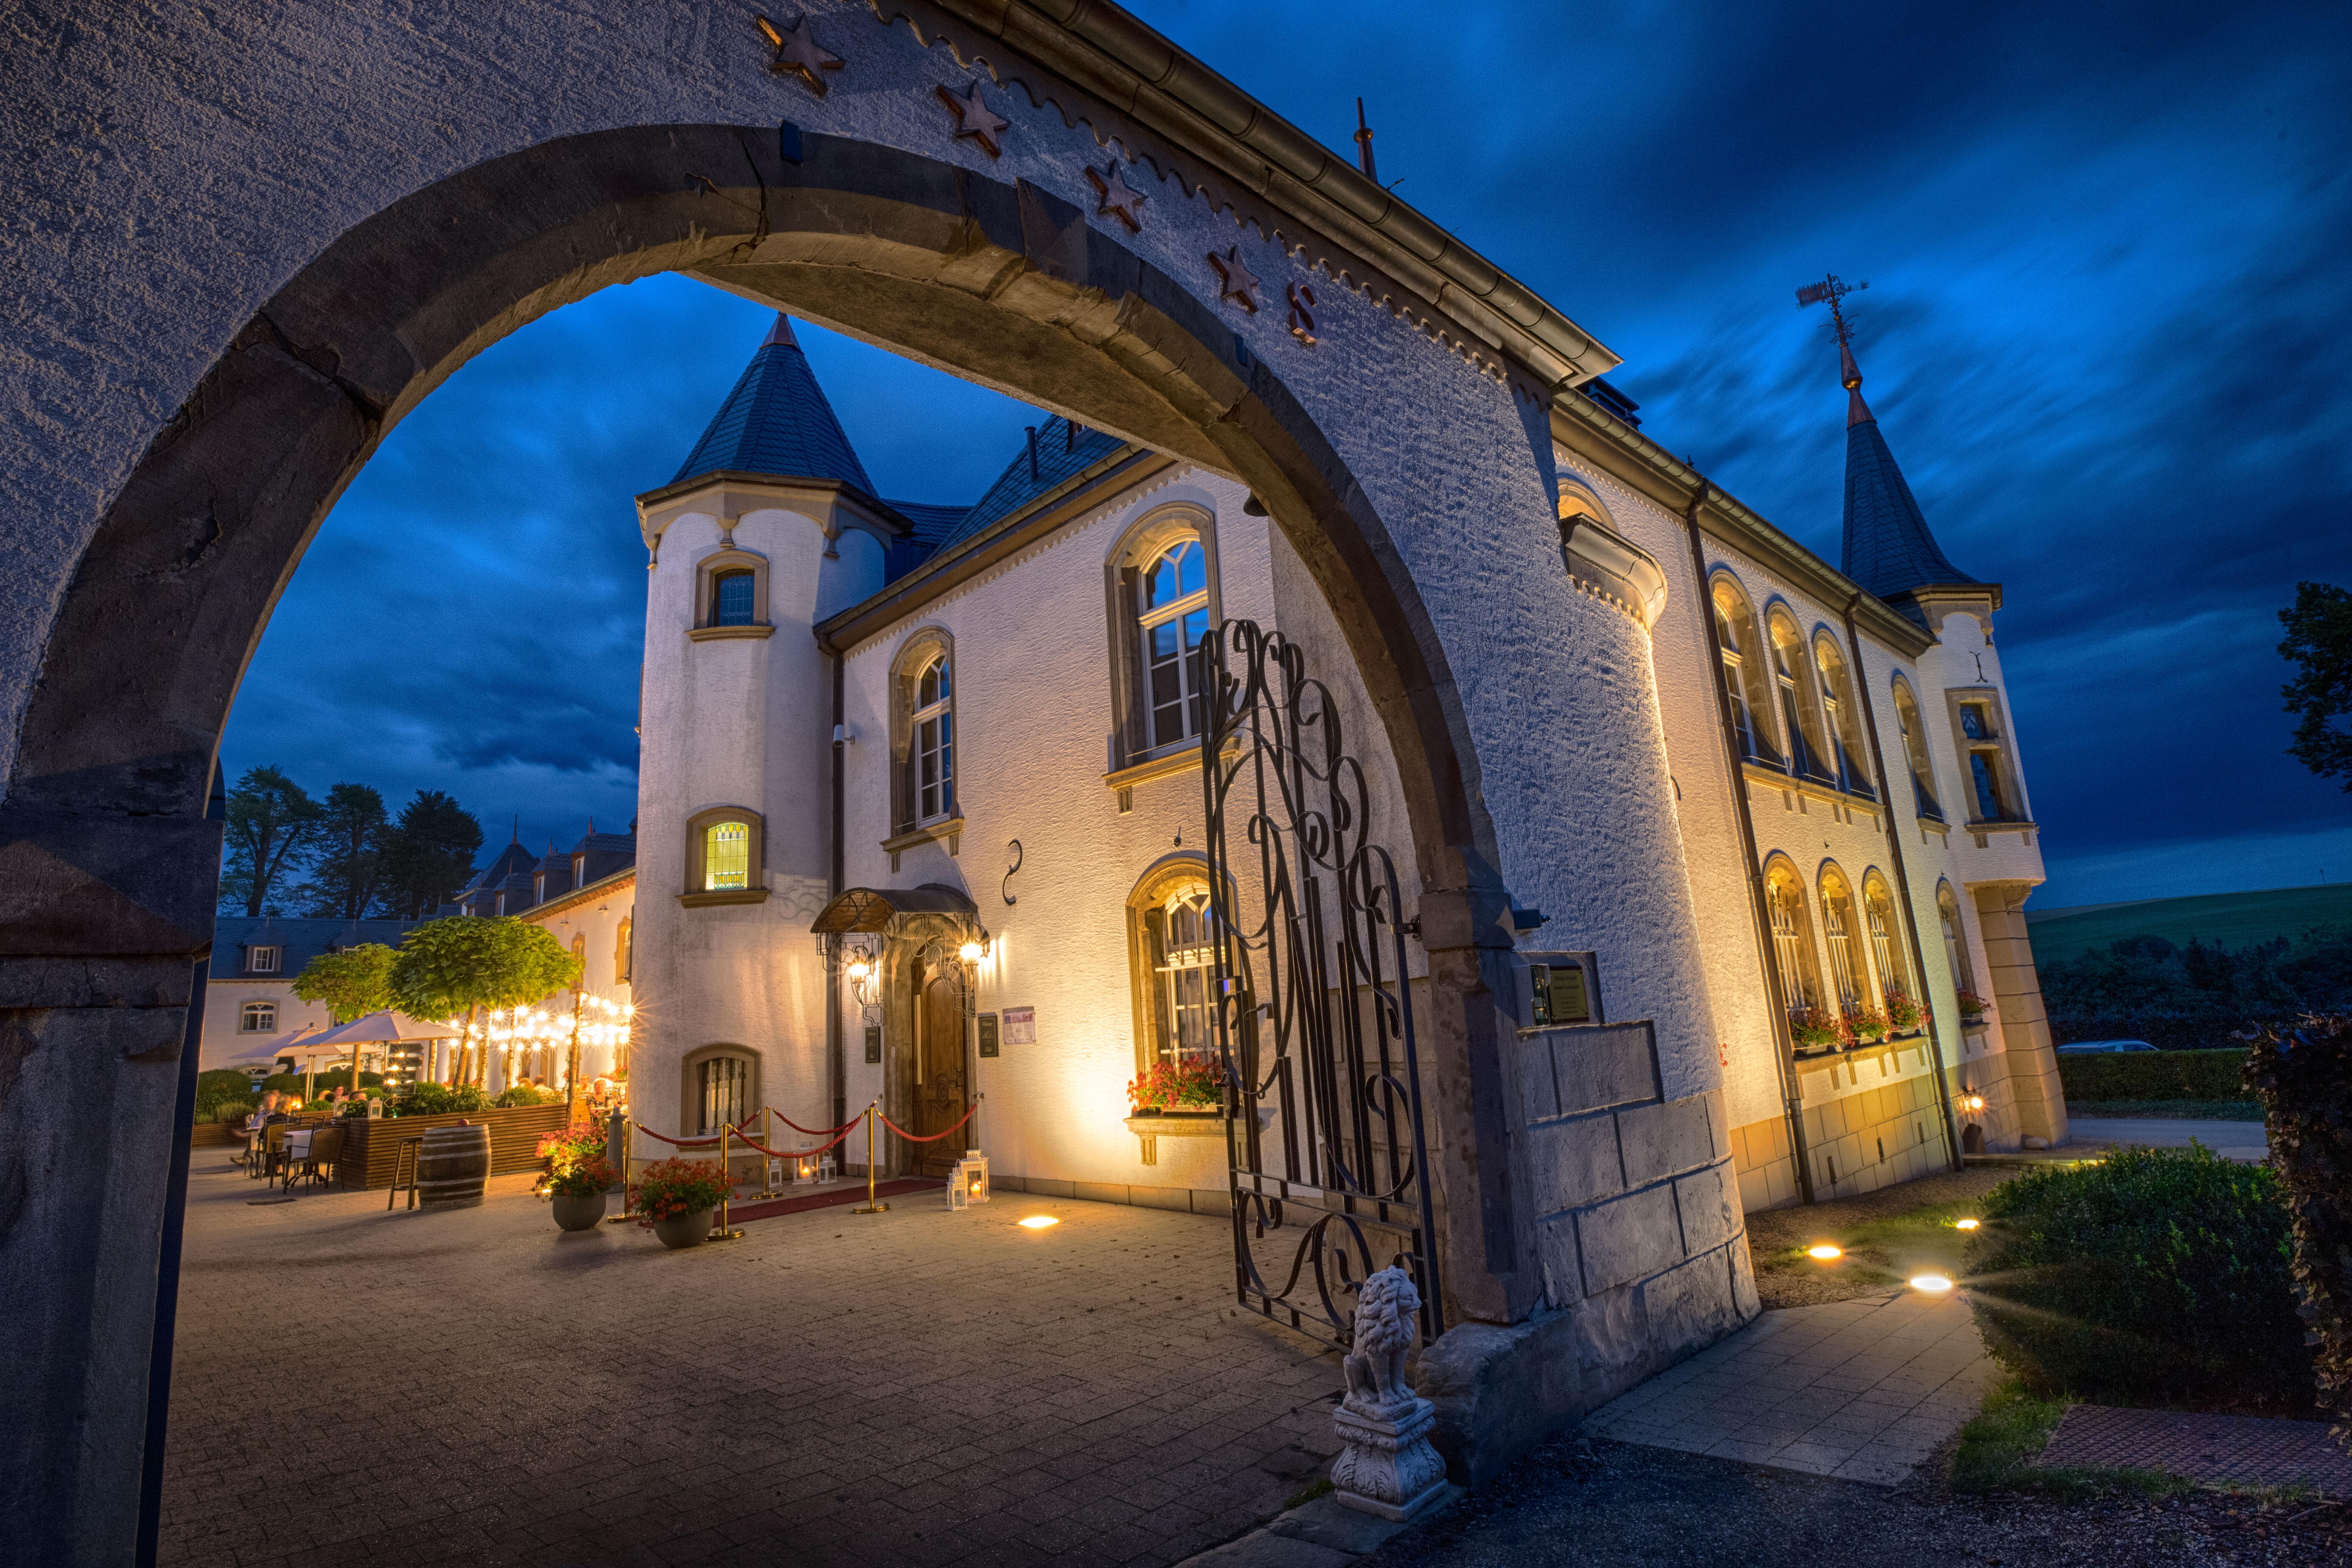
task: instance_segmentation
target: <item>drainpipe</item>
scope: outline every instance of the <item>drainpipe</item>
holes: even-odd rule
[[[837,898],[845,889],[845,859],[844,813],[845,790],[845,659],[840,652],[831,654],[834,738],[832,750],[829,899]],[[825,993],[828,1077],[835,1126],[845,1121],[845,1062],[839,976],[826,975]]]
[[[1780,998],[1787,994],[1780,974],[1766,906],[1766,888],[1729,694],[1725,684],[1723,664],[1698,515],[1712,485],[1700,477],[1685,517],[1699,600],[1698,608],[1718,718],[1718,728],[1728,768],[1748,891],[1752,927],[1769,993],[1769,1010],[1783,1088],[1784,1108],[1801,1203],[1810,1205],[1815,1202],[1802,1116],[1801,1085],[1795,1063],[1795,1044]]]
[[[1862,594],[1858,589],[1845,608],[1843,617],[1849,646],[1849,653],[1859,686],[1858,703],[1864,714],[1874,766],[1885,795],[1884,816],[1897,893],[1901,900],[1914,970],[1923,993],[1927,990],[1924,953],[1918,935],[1916,915],[1908,883],[1904,850],[1896,823],[1892,776],[1886,767],[1874,717],[1874,693],[1861,655],[1855,612]],[[1928,1018],[1928,1033],[1950,1169],[1957,1171],[1964,1168],[1957,1137],[1949,1084],[1941,1047],[1939,1024],[1931,1009]]]

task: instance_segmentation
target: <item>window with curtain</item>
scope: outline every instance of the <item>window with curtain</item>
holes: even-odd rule
[[[1144,696],[1150,746],[1155,749],[1198,737],[1205,724],[1200,642],[1209,628],[1206,558],[1198,538],[1184,538],[1170,545],[1143,571],[1138,609]]]
[[[956,816],[954,764],[953,700],[950,660],[943,655],[928,663],[918,679],[910,722],[911,750],[914,767],[916,818],[919,824],[946,819]]]
[[[1160,906],[1146,912],[1145,924],[1153,976],[1154,1047],[1158,1059],[1171,1064],[1205,1061],[1217,1053],[1213,1030],[1212,997],[1215,959],[1210,895],[1205,885],[1192,885],[1175,891]]]
[[[1726,685],[1744,758],[1777,767],[1780,760],[1769,738],[1770,701],[1767,686],[1764,657],[1759,644],[1752,610],[1743,594],[1727,575],[1714,579],[1711,594]]]
[[[745,626],[753,624],[756,578],[751,570],[729,570],[717,573],[711,578],[712,601],[709,623],[713,626]]]
[[[1776,862],[1769,868],[1767,908],[1782,991],[1782,1008],[1792,1014],[1818,1004],[1819,989],[1814,974],[1811,940],[1802,889],[1791,869],[1783,862]]]
[[[744,821],[728,820],[709,824],[703,830],[703,889],[710,891],[747,889],[750,885],[750,826]]]
[[[1850,888],[1843,876],[1832,868],[1822,873],[1822,888],[1825,944],[1829,955],[1831,976],[1842,1007],[1851,1009],[1870,1004],[1868,974],[1856,950],[1853,911]]]
[[[253,1002],[243,1005],[240,1012],[239,1033],[268,1034],[277,1032],[277,1005],[270,1002]]]
[[[1871,957],[1885,994],[1913,996],[1890,888],[1881,874],[1872,870],[1865,875],[1863,892],[1864,916],[1867,931]]]
[[[720,1055],[695,1065],[698,1108],[698,1136],[718,1132],[722,1127],[740,1123],[750,1112],[750,1063],[745,1058]]]
[[[1893,685],[1897,723],[1914,786],[1917,816],[1937,822],[1944,820],[1933,782],[1934,777],[1916,696],[1908,682],[1897,676]]]

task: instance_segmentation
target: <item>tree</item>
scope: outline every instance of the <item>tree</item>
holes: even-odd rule
[[[316,849],[311,879],[303,890],[307,910],[313,917],[357,920],[370,913],[378,900],[385,871],[385,839],[392,831],[381,794],[372,786],[339,783],[331,787],[321,806],[315,837]]]
[[[226,849],[220,901],[230,909],[241,904],[248,917],[280,912],[271,900],[272,892],[305,865],[320,809],[302,789],[274,765],[250,768],[228,796],[226,810]]]
[[[396,954],[391,947],[376,943],[362,943],[341,952],[321,953],[312,958],[297,976],[291,987],[296,997],[325,1005],[336,1024],[341,1025],[393,1006],[391,975]]]
[[[401,814],[397,824],[383,839],[382,885],[391,913],[415,920],[432,915],[443,902],[449,902],[472,876],[474,857],[484,840],[480,824],[451,796],[439,791],[420,790]]]
[[[582,964],[545,929],[514,917],[460,917],[432,921],[414,928],[404,938],[390,972],[394,1005],[413,1016],[429,1019],[465,1019],[468,1040],[474,1039],[480,1010],[522,1006],[579,984]],[[460,1076],[470,1081],[479,1075],[483,1062],[478,1055]]]
[[[2281,689],[2287,711],[2300,716],[2290,752],[2320,777],[2341,777],[2346,792],[2352,792],[2352,592],[2325,583],[2299,582],[2294,605],[2278,615],[2288,634],[2278,648],[2281,655],[2298,667],[2295,679]]]

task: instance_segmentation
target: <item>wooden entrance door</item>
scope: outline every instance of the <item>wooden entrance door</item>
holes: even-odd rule
[[[957,1123],[967,1109],[965,1025],[961,987],[950,977],[933,974],[916,998],[917,1069],[912,1131],[919,1135],[940,1134]],[[967,1144],[968,1134],[960,1132],[912,1146],[916,1173],[945,1178]]]

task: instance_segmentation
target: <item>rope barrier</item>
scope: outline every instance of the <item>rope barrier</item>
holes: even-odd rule
[[[876,1112],[881,1121],[900,1136],[911,1142],[933,1142],[946,1137],[961,1128],[976,1112],[978,1106],[976,1100],[963,1117],[949,1128],[936,1134],[921,1136],[912,1134],[900,1128],[885,1114]]]
[[[863,1116],[863,1112],[850,1121],[830,1129],[812,1129],[802,1126],[771,1107],[763,1107],[768,1113],[794,1130],[812,1136],[823,1136],[828,1133],[845,1133],[855,1129]]]
[[[736,1127],[730,1129],[733,1140],[771,1158],[795,1159],[813,1157],[844,1142],[849,1129],[854,1129],[857,1123],[854,1121],[842,1130],[840,1136],[814,1149],[797,1152],[780,1152],[770,1150]],[[721,1142],[721,1137],[714,1136],[693,1139],[674,1139],[659,1133],[641,1123],[632,1122],[636,1129],[666,1143],[681,1148],[704,1148]]]

